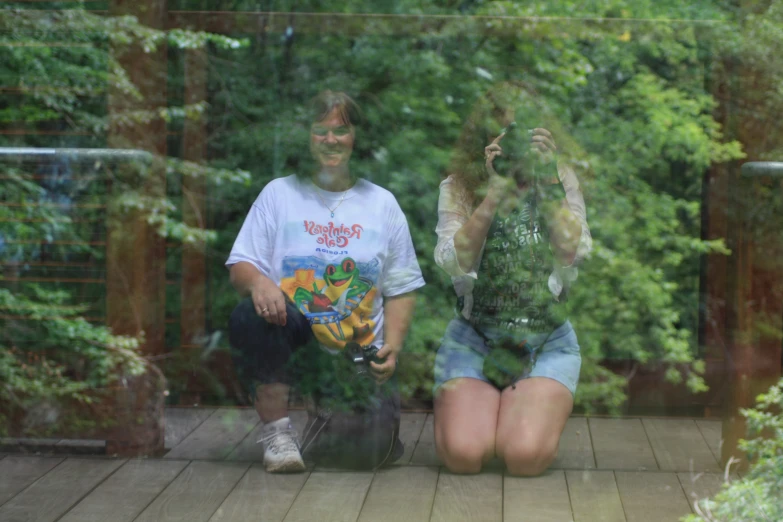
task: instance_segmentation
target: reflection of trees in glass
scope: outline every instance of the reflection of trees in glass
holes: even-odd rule
[[[139,215],[159,234],[189,244],[201,244],[214,238],[214,232],[184,224],[177,204],[168,197],[144,192],[150,163],[162,165],[170,179],[208,177],[218,183],[245,183],[247,173],[210,168],[173,158],[155,158],[148,154],[140,166],[131,161],[113,161],[111,152],[58,154],[51,159],[31,158],[5,150],[0,187],[0,261],[4,267],[0,295],[0,431],[12,426],[40,435],[49,430],[81,432],[115,416],[98,406],[101,393],[127,378],[144,374],[145,362],[138,351],[144,339],[114,335],[100,324],[105,302],[102,287],[93,284],[106,277],[104,248],[107,210],[117,217]],[[0,12],[0,97],[0,122],[9,131],[0,136],[0,146],[70,149],[105,148],[108,130],[121,134],[124,127],[156,120],[172,121],[201,118],[204,103],[107,113],[108,94],[141,100],[141,94],[114,56],[121,49],[137,46],[147,53],[164,44],[176,49],[202,49],[208,44],[228,48],[240,47],[240,41],[210,34],[179,30],[155,31],[141,25],[133,18],[96,16],[78,9],[55,11],[18,9],[6,5]]]
[[[267,180],[309,167],[305,126],[299,108],[308,97],[325,88],[346,89],[361,102],[368,121],[357,133],[354,168],[394,192],[406,212],[428,285],[422,291],[401,374],[405,393],[428,396],[433,354],[453,309],[453,291],[432,260],[438,183],[471,106],[493,82],[520,78],[530,83],[554,111],[569,135],[555,137],[573,156],[587,200],[589,221],[596,241],[594,256],[580,269],[581,275],[571,294],[572,316],[583,350],[583,380],[577,399],[584,407],[618,407],[622,402],[624,381],[600,365],[602,358],[629,359],[645,363],[681,363],[668,374],[674,380],[686,377],[692,389],[703,389],[696,347],[700,256],[709,252],[727,253],[723,243],[700,240],[700,208],[703,173],[710,165],[742,157],[739,143],[726,140],[712,115],[717,103],[711,92],[711,69],[722,51],[721,35],[732,32],[731,12],[708,1],[678,5],[649,2],[539,2],[494,2],[461,2],[461,12],[466,15],[567,16],[726,20],[721,29],[685,22],[591,22],[579,20],[451,19],[364,19],[361,30],[346,17],[342,30],[314,30],[312,20],[296,16],[275,24],[275,31],[257,34],[253,44],[227,57],[217,52],[210,87],[213,149],[231,165],[253,170],[253,189],[244,194],[228,186],[214,194],[224,205],[215,209],[216,219],[230,223],[218,236],[218,248],[227,251],[250,201]],[[428,7],[405,1],[395,3],[395,13],[453,14],[453,6],[435,1]],[[365,0],[341,2],[341,13],[388,12],[390,8]],[[227,317],[233,300],[226,284],[217,283],[215,315]],[[316,1],[297,5],[301,12],[319,11]]]
[[[596,248],[571,293],[572,316],[583,350],[583,374],[577,401],[586,407],[619,407],[624,382],[599,364],[605,358],[682,364],[693,390],[702,387],[696,344],[699,259],[706,252],[727,252],[721,243],[700,240],[702,175],[709,166],[741,157],[740,145],[725,138],[712,115],[718,104],[712,88],[732,72],[726,68],[734,59],[753,64],[772,85],[783,84],[776,35],[780,27],[779,5],[737,22],[735,9],[711,2],[535,2],[485,1],[443,2],[344,0],[330,9],[346,13],[399,13],[483,15],[626,18],[618,21],[433,18],[334,18],[332,27],[300,17],[278,17],[266,31],[263,18],[238,18],[251,45],[231,50],[232,41],[182,32],[165,37],[172,48],[188,48],[210,38],[208,104],[123,115],[132,122],[165,116],[175,129],[182,117],[208,114],[213,166],[250,171],[251,184],[210,182],[208,201],[212,223],[220,224],[209,258],[211,305],[214,325],[224,325],[237,299],[222,265],[248,208],[264,184],[275,177],[310,168],[306,122],[300,109],[305,101],[324,88],[348,91],[361,102],[367,121],[358,131],[353,170],[394,191],[407,216],[428,286],[422,290],[401,373],[404,393],[428,397],[431,384],[432,357],[454,307],[451,287],[433,261],[438,184],[471,105],[493,82],[523,78],[545,97],[568,133],[557,140],[572,153],[583,185]],[[54,38],[57,28],[71,28],[66,37],[86,48],[1,47],[0,76],[14,80],[1,83],[25,90],[24,102],[2,106],[0,117],[5,125],[56,125],[86,132],[67,146],[103,146],[103,134],[108,127],[105,100],[110,85],[131,95],[126,75],[113,64],[107,46],[125,40],[163,42],[164,34],[143,28],[128,19],[97,18],[59,12],[57,24],[37,24],[34,17],[2,11],[3,41]],[[187,237],[171,201],[156,199],[156,227]],[[780,93],[763,89],[768,114],[780,114]],[[298,12],[324,11],[323,2],[307,0],[297,3]],[[140,194],[128,194],[127,207],[151,209]],[[173,172],[191,167],[198,176],[206,171],[195,165],[169,160]],[[182,0],[170,9],[202,9],[203,2]],[[229,9],[255,11],[258,2],[234,1]],[[44,145],[40,138],[24,137],[26,145]],[[22,144],[20,137],[4,136],[5,144]],[[754,38],[740,29],[752,23]],[[170,86],[183,80],[173,71]],[[169,52],[172,63],[181,58],[177,51]],[[696,24],[675,20],[708,20]]]

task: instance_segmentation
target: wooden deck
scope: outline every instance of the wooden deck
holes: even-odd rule
[[[4,522],[150,522],[154,521],[219,522],[237,521],[290,522],[417,522],[421,521],[552,522],[651,522],[674,521],[691,512],[691,501],[716,492],[724,479],[719,466],[720,422],[711,420],[638,418],[571,418],[562,439],[559,457],[547,473],[537,478],[506,477],[499,463],[492,463],[484,473],[471,476],[452,475],[441,467],[434,451],[431,413],[404,413],[401,437],[407,448],[401,461],[391,468],[372,473],[312,469],[302,474],[270,475],[263,471],[261,446],[255,443],[260,428],[254,411],[245,409],[167,409],[166,455],[153,459],[119,459],[108,456],[0,454],[0,519]],[[293,412],[292,419],[300,430],[305,420],[303,412]]]

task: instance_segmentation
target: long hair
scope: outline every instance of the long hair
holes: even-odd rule
[[[572,150],[573,143],[569,135],[547,107],[542,97],[538,96],[533,88],[521,81],[507,81],[496,84],[476,101],[463,127],[450,161],[446,175],[451,175],[466,203],[471,206],[476,206],[476,192],[488,182],[488,174],[485,167],[484,149],[512,120],[525,130],[543,126],[552,133],[558,148],[558,153],[562,157],[564,151]]]

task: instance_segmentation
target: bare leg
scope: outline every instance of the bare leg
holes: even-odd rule
[[[562,384],[554,380],[542,377],[533,377],[516,383],[516,389],[506,388],[501,395],[496,441],[497,454],[504,460],[509,472],[514,475],[533,476],[542,474],[556,457],[560,437],[573,407],[573,398],[569,390]]]
[[[439,389],[434,403],[435,437],[437,453],[447,468],[454,473],[478,473],[484,463],[494,457],[497,420],[500,403],[500,392],[488,383],[473,378],[460,378],[448,381]]]
[[[262,422],[267,423],[275,421],[288,416],[289,385],[280,383],[271,383],[257,386],[256,393],[256,399],[254,403],[255,408]]]

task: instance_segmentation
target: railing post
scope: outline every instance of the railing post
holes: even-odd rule
[[[725,466],[731,458],[739,461],[740,470],[748,466],[745,457],[737,448],[737,441],[746,436],[746,422],[739,410],[754,406],[756,397],[778,381],[781,375],[783,318],[783,213],[783,163],[765,162],[750,162],[743,164],[736,197],[737,225],[737,237],[733,254],[735,269],[729,282],[733,295],[732,324],[727,361],[728,395],[722,430],[722,461]]]
[[[197,341],[204,338],[206,319],[206,261],[204,244],[183,244],[181,261],[182,271],[181,288],[180,343],[179,350],[191,350],[201,348]],[[205,101],[207,97],[208,61],[206,49],[186,50],[184,71],[185,87],[185,104],[193,104]],[[207,228],[206,202],[206,179],[202,177],[194,178],[184,176],[182,180],[182,206],[183,220],[186,225],[202,229]],[[203,117],[197,120],[185,120],[183,136],[183,159],[199,163],[206,161],[206,140],[207,136],[206,119]],[[180,399],[180,404],[196,404],[200,402],[201,383],[191,374],[188,378],[186,388]]]
[[[142,330],[145,334],[144,352],[149,355],[158,355],[165,352],[165,241],[141,215],[110,215],[109,244],[107,250],[107,322],[117,334],[137,335]],[[155,53],[146,53],[138,46],[113,49],[115,56],[143,97],[140,101],[121,93],[111,93],[109,107],[111,121],[109,143],[112,148],[146,150],[158,158],[143,177],[133,173],[113,173],[117,176],[128,175],[127,182],[141,195],[155,198],[164,197],[166,192],[165,168],[160,160],[166,156],[166,122],[160,118],[143,123],[125,121],[120,127],[112,117],[131,111],[155,110],[166,106],[167,53],[165,43]],[[139,2],[127,0],[113,0],[110,10],[111,15],[135,15],[141,23],[156,29],[163,29],[166,2],[162,0]],[[115,191],[110,198],[122,195]]]
[[[145,341],[142,349],[145,355],[159,355],[165,352],[165,304],[166,262],[165,241],[140,212],[119,213],[115,210],[108,215],[106,308],[107,324],[116,334],[137,335],[143,332]],[[154,53],[146,53],[138,46],[115,47],[110,51],[141,95],[141,100],[120,92],[110,92],[109,101],[110,127],[108,141],[110,147],[117,149],[137,149],[150,152],[154,158],[148,171],[142,174],[132,169],[128,171],[117,170],[111,174],[121,187],[115,186],[108,196],[110,200],[125,195],[128,189],[142,197],[157,199],[166,196],[166,174],[163,160],[166,155],[166,123],[161,117],[144,123],[125,118],[121,125],[117,116],[134,111],[154,111],[167,106],[167,47],[163,42]],[[151,369],[143,377],[129,380],[128,389],[118,392],[116,399],[123,413],[115,419],[117,425],[111,432],[107,441],[107,452],[128,455],[152,453],[163,450],[163,376],[151,365]],[[109,10],[110,16],[133,15],[143,24],[154,29],[164,29],[166,18],[166,0],[111,0]]]

